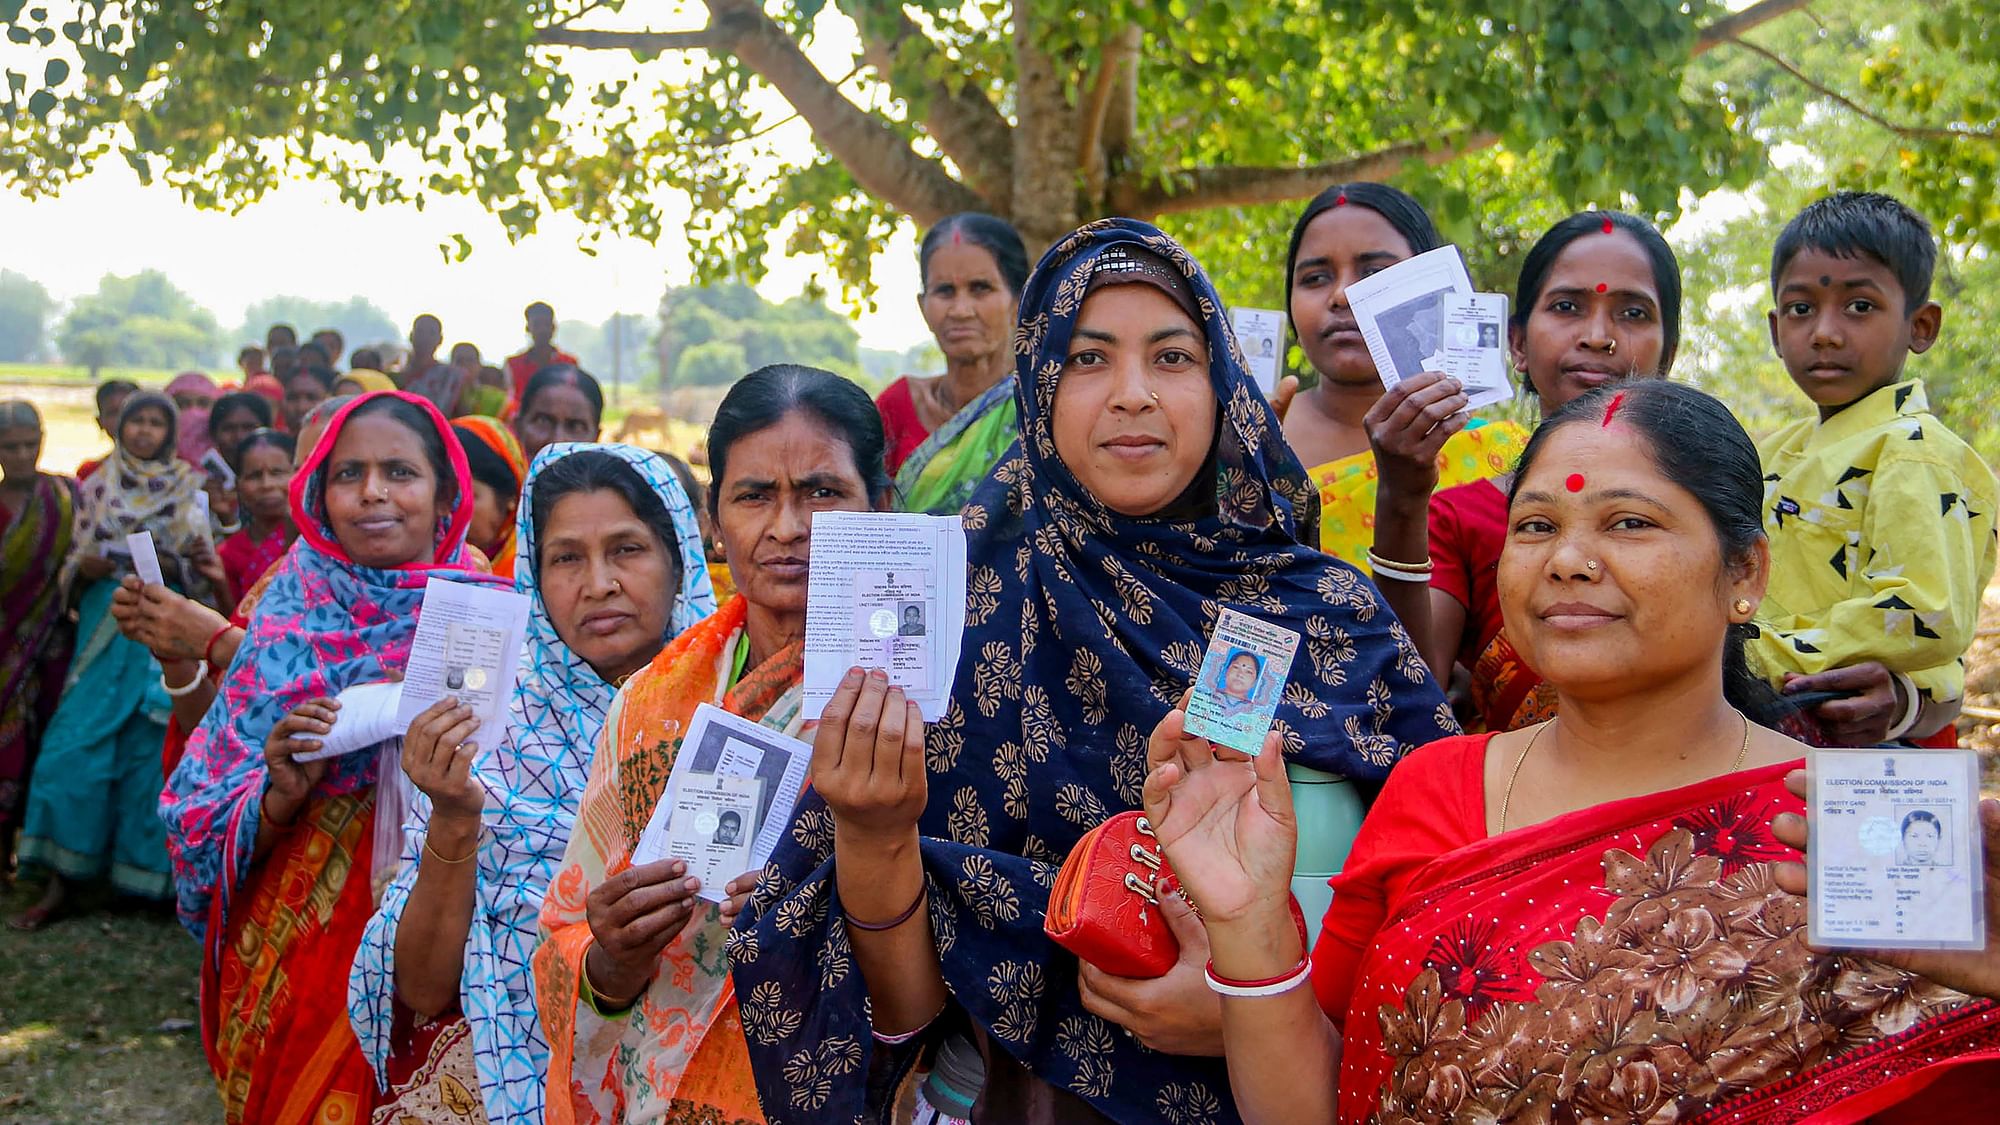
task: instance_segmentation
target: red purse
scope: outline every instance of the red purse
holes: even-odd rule
[[[1043,930],[1054,942],[1104,972],[1126,978],[1151,979],[1165,975],[1178,960],[1179,947],[1158,904],[1162,896],[1179,893],[1179,887],[1146,817],[1137,810],[1113,816],[1082,837],[1063,864],[1052,892]]]

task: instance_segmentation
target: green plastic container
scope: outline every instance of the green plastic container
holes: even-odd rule
[[[1316,941],[1321,921],[1333,895],[1327,881],[1342,869],[1366,811],[1359,794],[1348,779],[1288,762],[1287,770],[1299,825],[1299,835],[1292,889],[1307,923],[1309,941]]]

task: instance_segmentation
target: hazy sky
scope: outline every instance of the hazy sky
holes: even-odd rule
[[[236,216],[193,208],[164,186],[145,187],[115,154],[56,199],[31,202],[0,188],[1,265],[39,280],[61,301],[89,292],[103,275],[157,268],[214,313],[226,334],[236,331],[249,304],[276,293],[331,300],[364,295],[404,327],[422,311],[440,316],[447,341],[472,340],[488,355],[511,353],[523,340],[521,309],[532,300],[548,300],[561,318],[600,322],[616,312],[652,315],[667,284],[685,284],[692,278],[686,244],[672,224],[658,245],[610,237],[595,244],[595,257],[577,249],[582,226],[562,215],[545,214],[537,235],[510,245],[497,222],[473,201],[459,197],[433,197],[425,208],[372,206],[364,213],[343,205],[328,184],[294,179]],[[878,312],[857,319],[863,345],[901,350],[930,338],[916,312],[915,236],[907,227],[877,254]],[[653,81],[673,71],[672,56],[640,67],[624,52],[565,52],[564,70],[585,83],[641,75]],[[854,29],[828,6],[807,50],[830,73],[845,74],[854,55]],[[670,5],[624,19],[591,19],[590,26],[699,26],[700,6]],[[773,258],[761,292],[775,300],[795,295],[812,272],[811,263]],[[0,62],[18,69],[34,51],[31,72],[41,71],[40,49],[0,43]],[[437,247],[455,233],[465,235],[474,250],[464,262],[447,263]],[[811,144],[802,121],[773,132],[782,144]],[[790,108],[769,93],[764,111],[784,118]]]

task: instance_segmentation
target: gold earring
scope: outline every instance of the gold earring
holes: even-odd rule
[[[1753,615],[1756,606],[1749,598],[1737,598],[1733,604],[1733,608],[1737,614],[1746,617]]]

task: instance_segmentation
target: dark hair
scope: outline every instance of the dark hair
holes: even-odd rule
[[[358,369],[380,371],[382,360],[378,349],[366,347],[356,349],[350,353],[350,370]],[[364,357],[369,361],[364,363]]]
[[[121,379],[111,379],[97,385],[94,394],[97,409],[100,413],[109,408],[112,399],[122,395],[129,395],[140,390],[137,384],[129,380]]]
[[[485,484],[501,497],[518,497],[521,482],[510,464],[474,433],[452,426],[466,454],[471,478],[476,482]]]
[[[927,231],[920,245],[920,281],[927,286],[929,262],[937,249],[948,242],[962,241],[986,250],[993,258],[1003,281],[1013,296],[1018,297],[1025,286],[1029,270],[1029,264],[1021,236],[1011,224],[992,215],[979,212],[961,212],[944,217]]]
[[[281,332],[290,338],[293,342],[291,346],[296,347],[298,340],[296,329],[288,323],[276,323],[267,328],[266,337],[267,346],[272,336]]]
[[[273,425],[274,417],[273,408],[267,399],[253,392],[233,392],[221,396],[214,402],[210,415],[209,425],[212,432],[225,419],[237,411],[246,410],[256,417],[258,428],[267,428]]]
[[[695,475],[690,465],[682,458],[672,453],[660,452],[658,454],[675,474],[691,504],[698,511],[707,507],[707,489]]]
[[[328,367],[331,363],[331,356],[327,349],[315,340],[310,339],[296,347],[296,351],[303,366],[312,367]],[[313,361],[316,356],[317,362]]]
[[[271,371],[275,375],[278,369],[283,366],[289,365],[296,369],[302,365],[296,347],[281,345],[269,351],[267,357]]]
[[[1577,239],[1587,234],[1606,233],[1607,224],[1630,235],[1640,244],[1651,263],[1654,284],[1658,294],[1664,338],[1660,375],[1665,375],[1677,352],[1681,326],[1682,282],[1677,257],[1655,226],[1636,215],[1618,211],[1593,210],[1576,213],[1556,223],[1537,241],[1524,258],[1510,318],[1513,327],[1525,328],[1534,307],[1538,304],[1556,259]],[[1522,378],[1527,393],[1536,394],[1531,380]]]
[[[123,430],[131,419],[141,410],[152,409],[160,411],[163,415],[167,426],[167,434],[161,448],[151,460],[169,460],[175,456],[178,433],[178,410],[171,398],[161,392],[136,390],[124,400],[114,434],[114,441],[122,448],[124,443]]]
[[[530,515],[538,555],[543,546],[545,528],[558,501],[571,494],[610,490],[624,499],[638,518],[653,531],[678,574],[681,567],[679,536],[665,503],[630,464],[615,455],[599,450],[581,450],[560,458],[541,469],[534,479]],[[539,569],[539,557],[533,561]]]
[[[885,436],[880,413],[867,393],[853,382],[823,369],[794,364],[772,364],[751,372],[732,386],[720,404],[708,433],[707,446],[713,486],[708,495],[710,515],[718,513],[720,489],[730,449],[737,440],[772,426],[795,410],[807,411],[847,443],[854,454],[856,468],[870,502],[893,485],[884,465]]]
[[[1919,809],[1911,812],[1903,820],[1901,827],[1901,834],[1907,834],[1913,823],[1929,823],[1941,838],[1943,833],[1940,819],[1928,810]]]
[[[237,361],[239,365],[244,359],[253,355],[261,359],[266,358],[267,354],[264,346],[252,344],[244,346],[237,354]]]
[[[234,454],[236,464],[241,465],[248,453],[259,447],[267,446],[279,449],[290,459],[296,455],[296,441],[292,435],[267,428],[260,428],[247,435],[238,444]]]
[[[331,336],[337,345],[344,345],[345,341],[341,332],[335,328],[327,327],[315,331],[311,336],[315,339],[322,336]]]
[[[1905,295],[1904,316],[1908,316],[1929,301],[1937,252],[1930,225],[1923,216],[1896,199],[1883,193],[1840,191],[1809,204],[1786,225],[1776,241],[1771,268],[1771,283],[1775,293],[1784,269],[1801,251],[1812,250],[1847,259],[1865,256],[1873,259],[1893,272]]]
[[[1741,565],[1765,536],[1762,519],[1763,475],[1757,448],[1726,405],[1703,391],[1667,380],[1647,379],[1594,389],[1564,405],[1537,427],[1522,452],[1508,499],[1510,504],[1550,436],[1567,425],[1583,423],[1603,425],[1609,413],[1639,433],[1654,466],[1664,477],[1690,492],[1700,502],[1717,536],[1725,566]],[[1723,687],[1726,700],[1756,722],[1772,727],[1797,713],[1748,663],[1744,643],[1759,633],[1754,623],[1731,623],[1722,650]]]
[[[318,382],[326,393],[331,394],[338,378],[332,370],[321,365],[307,366],[301,365],[285,378],[285,384],[302,377],[309,377]]]
[[[420,439],[428,462],[438,481],[436,498],[439,505],[448,510],[458,502],[457,480],[446,442],[458,443],[457,435],[447,426],[440,432],[429,413],[420,407],[396,395],[382,393],[364,399],[347,417],[348,422],[364,416],[385,415],[411,431]]]
[[[558,363],[545,366],[535,372],[525,385],[520,400],[520,413],[525,414],[536,397],[544,390],[552,386],[570,386],[579,390],[589,402],[592,412],[593,423],[601,424],[604,405],[604,397],[600,386],[595,378],[574,364]]]
[[[1444,245],[1444,240],[1427,211],[1411,196],[1397,188],[1379,183],[1362,181],[1328,186],[1307,204],[1292,228],[1285,264],[1285,299],[1288,319],[1293,287],[1292,277],[1305,230],[1317,217],[1334,207],[1352,205],[1366,208],[1377,213],[1395,229],[1409,245],[1413,254],[1420,254]]]
[[[539,313],[553,319],[554,311],[548,303],[538,300],[527,305],[524,310],[524,319]]]

